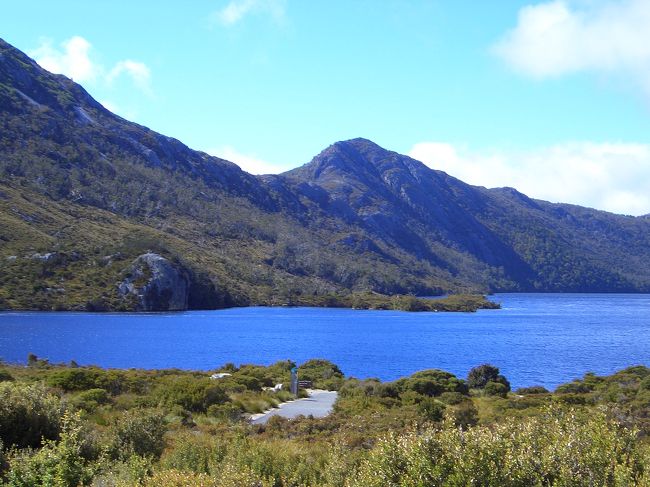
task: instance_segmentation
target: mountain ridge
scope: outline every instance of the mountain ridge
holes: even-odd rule
[[[197,307],[211,306],[291,303],[292,297],[356,291],[426,294],[487,291],[650,291],[650,218],[628,217],[576,206],[534,200],[512,188],[487,188],[471,185],[361,137],[333,143],[306,164],[278,175],[252,176],[233,163],[189,148],[183,143],[112,114],[73,81],[40,68],[33,60],[0,39],[0,224],[0,260],[6,264],[0,272],[0,307],[81,308],[91,303],[98,309],[129,309],[133,305],[116,291],[137,258],[154,250],[181,269],[180,274],[199,282],[187,286],[198,294],[187,299]],[[66,257],[47,264],[29,256],[50,253]]]

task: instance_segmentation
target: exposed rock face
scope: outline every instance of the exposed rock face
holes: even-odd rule
[[[136,258],[132,263],[128,277],[119,284],[119,292],[124,296],[133,295],[137,300],[137,309],[141,311],[169,311],[184,310],[188,308],[189,285],[188,275],[182,270],[176,267],[168,260],[156,253],[146,253]]]

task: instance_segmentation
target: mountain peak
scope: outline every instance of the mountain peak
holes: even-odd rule
[[[365,181],[383,179],[383,175],[389,171],[399,171],[410,173],[426,168],[423,164],[408,157],[386,149],[368,139],[362,138],[355,138],[336,142],[325,149],[308,163],[301,167],[286,173],[289,177],[305,180],[346,180],[355,179]]]
[[[385,150],[377,144],[371,140],[361,137],[353,138],[341,141],[336,142],[330,146],[333,147],[346,147],[358,149],[374,149]]]

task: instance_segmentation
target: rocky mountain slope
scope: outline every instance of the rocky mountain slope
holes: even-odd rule
[[[376,238],[446,270],[452,275],[495,289],[508,289],[526,291],[631,291],[647,289],[650,276],[647,260],[650,255],[650,229],[646,218],[623,216],[571,205],[555,204],[531,199],[511,188],[488,189],[468,185],[440,171],[432,170],[417,160],[383,149],[369,140],[355,139],[333,144],[308,164],[285,174],[295,192],[321,209],[365,230]]]
[[[0,308],[85,309],[161,309],[221,307],[233,305],[289,303],[293,298],[352,291],[429,294],[451,291],[650,291],[650,220],[531,200],[511,188],[489,189],[471,186],[408,157],[390,152],[367,140],[355,139],[331,145],[306,165],[282,175],[254,177],[230,162],[188,148],[183,143],[113,115],[68,78],[47,72],[22,53],[0,39]]]

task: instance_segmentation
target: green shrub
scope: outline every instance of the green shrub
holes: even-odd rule
[[[556,393],[553,397],[554,400],[559,403],[574,405],[583,405],[587,403],[586,398],[584,395],[573,393]]]
[[[140,372],[116,370],[107,370],[96,367],[64,367],[53,369],[46,377],[47,384],[53,387],[59,388],[67,392],[81,391],[92,389],[105,389],[109,394],[116,395],[127,392],[143,393],[147,390],[147,385]]]
[[[478,411],[471,400],[467,400],[452,407],[448,407],[445,411],[445,415],[456,425],[465,428],[476,425],[478,422]]]
[[[454,392],[462,394],[467,394],[468,389],[466,384],[452,374],[447,372],[435,369],[431,369],[417,372],[408,378],[399,380],[394,383],[394,386],[403,393],[408,390],[414,391],[420,394],[433,397],[438,396],[446,392]]]
[[[90,390],[83,391],[77,394],[73,399],[72,404],[80,409],[90,412],[94,411],[99,406],[110,402],[110,398],[107,391],[103,389],[88,389]]]
[[[205,412],[211,405],[225,403],[228,398],[222,387],[211,380],[207,378],[198,378],[185,375],[175,376],[162,377],[158,382],[152,396],[153,400],[159,404],[168,406],[177,405],[191,412]]]
[[[236,476],[234,483],[223,483],[231,480],[225,476],[218,480],[212,478],[206,474],[175,470],[176,469],[166,469],[168,470],[155,471],[151,477],[144,477],[141,482],[136,483],[138,486],[147,487],[217,487],[225,486],[231,487],[257,487],[262,484],[257,483],[256,479],[253,479],[247,484],[244,476]]]
[[[508,420],[490,427],[477,427],[462,431],[448,421],[442,430],[431,430],[421,434],[412,433],[401,436],[388,436],[375,446],[350,485],[367,487],[400,486],[462,486],[469,485],[515,487],[551,485],[560,486],[615,486],[644,485],[642,454],[634,434],[613,422],[602,412],[583,413],[555,407],[546,410],[538,416],[524,420]]]
[[[4,472],[8,467],[8,465],[4,449],[4,445],[0,439],[0,480],[2,477]]]
[[[98,377],[102,373],[98,370],[83,368],[62,368],[55,371],[47,377],[47,383],[52,387],[56,387],[66,391],[79,391],[97,388]]]
[[[161,465],[169,469],[173,469],[185,472],[203,473],[208,474],[216,463],[220,463],[226,453],[226,449],[224,445],[216,440],[214,437],[200,436],[193,434],[184,434],[176,437],[169,449],[166,450],[164,455],[161,459]]]
[[[568,393],[583,394],[591,392],[594,388],[593,385],[589,385],[579,381],[575,381],[570,383],[560,385],[556,388],[555,393],[562,394]]]
[[[334,390],[340,388],[343,383],[343,374],[337,365],[327,360],[321,359],[312,359],[299,366],[298,370],[298,376],[299,380],[312,381],[315,388],[320,388]]]
[[[483,390],[484,390],[485,394],[489,396],[497,396],[505,398],[507,395],[509,388],[502,383],[498,382],[489,381],[485,386]]]
[[[0,382],[9,381],[13,381],[14,379],[12,375],[7,371],[3,369],[0,369]]]
[[[100,472],[95,477],[92,484],[93,487],[139,487],[148,481],[152,474],[152,459],[133,454],[122,460],[113,460],[102,468]],[[167,487],[168,484],[158,484]]]
[[[464,395],[458,392],[444,392],[440,395],[439,400],[446,404],[450,405],[454,405],[459,404],[467,400],[467,396]]]
[[[257,413],[261,413],[269,409],[278,405],[280,401],[273,396],[267,393],[261,394],[257,394],[249,392],[233,395],[233,403],[235,407],[243,411],[254,414]]]
[[[84,445],[83,428],[79,415],[67,413],[62,417],[62,428],[60,441],[47,440],[41,449],[35,452],[27,450],[15,452],[10,461],[10,468],[6,476],[6,486],[11,487],[75,487],[89,484],[95,473],[91,463],[82,455]]]
[[[65,410],[65,406],[59,398],[50,393],[40,385],[27,385],[10,382],[1,382],[0,387],[0,439],[5,446],[30,447],[39,447],[43,439],[50,440],[58,438],[61,425],[61,419]]]
[[[235,422],[241,419],[243,411],[240,407],[232,403],[226,403],[224,404],[217,404],[209,406],[206,412],[208,416],[216,418],[225,421],[231,422]]]
[[[528,387],[518,388],[515,393],[522,395],[543,394],[548,394],[549,392],[545,387],[541,386],[532,386]]]
[[[427,421],[432,422],[437,422],[442,421],[445,409],[445,406],[431,397],[424,397],[422,401],[417,404],[417,410],[420,415]]]
[[[244,390],[255,391],[262,391],[262,382],[259,378],[245,374],[238,374],[231,377],[229,381],[235,384],[242,386]]]
[[[159,458],[165,446],[164,438],[167,428],[164,415],[157,411],[136,409],[124,412],[116,421],[113,427],[112,453],[114,457],[124,459],[133,454],[143,457]]]

